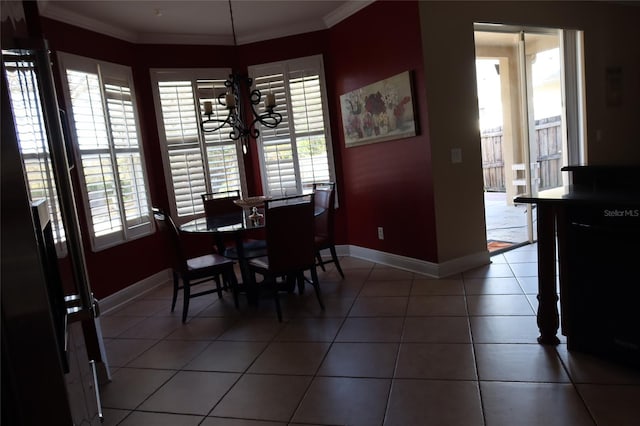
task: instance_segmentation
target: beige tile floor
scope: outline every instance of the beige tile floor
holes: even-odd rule
[[[494,256],[492,264],[457,276],[438,280],[346,256],[341,261],[346,277],[343,281],[333,269],[320,274],[326,310],[321,312],[311,287],[302,295],[282,295],[285,321],[278,323],[272,300],[264,300],[257,309],[243,305],[236,311],[228,294],[220,301],[215,294],[192,299],[188,323],[181,324],[179,309],[169,313],[171,288],[162,287],[101,319],[113,381],[101,388],[106,425],[175,425],[236,426],[303,425],[417,425],[619,426],[640,424],[640,372],[589,355],[567,351],[563,342],[557,348],[536,344],[538,334],[535,315],[536,250],[535,244]]]

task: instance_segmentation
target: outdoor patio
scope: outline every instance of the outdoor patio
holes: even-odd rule
[[[515,205],[507,205],[506,192],[485,192],[485,213],[486,221],[487,239],[490,251],[501,250],[499,249],[507,248],[511,245],[517,246],[517,245],[527,241],[526,212],[532,206],[523,204]],[[535,214],[534,216],[534,226],[535,224]]]

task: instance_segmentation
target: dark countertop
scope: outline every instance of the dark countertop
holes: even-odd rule
[[[519,196],[514,198],[514,202],[519,203],[532,203],[539,204],[543,203],[560,204],[607,204],[640,205],[640,190],[622,190],[609,189],[601,191],[586,189],[582,187],[566,186],[540,191],[536,197],[524,196]]]

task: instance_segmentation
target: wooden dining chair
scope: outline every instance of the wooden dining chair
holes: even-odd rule
[[[265,214],[267,250],[267,256],[249,260],[248,264],[251,272],[252,285],[259,290],[264,290],[273,296],[279,321],[282,321],[282,312],[278,293],[282,288],[282,283],[277,279],[283,277],[289,277],[297,280],[299,286],[303,286],[306,281],[304,271],[310,271],[311,280],[309,281],[314,288],[320,307],[324,311],[324,304],[322,300],[315,261],[314,234],[314,195],[310,194],[293,198],[289,196],[285,201],[279,200],[269,200],[265,202]],[[263,281],[257,284],[255,279],[256,274],[263,275]]]
[[[238,213],[242,210],[233,202],[240,199],[240,194],[238,190],[230,190],[232,191],[214,192],[200,194],[203,204],[206,217],[207,216],[211,216],[223,214]]]
[[[331,182],[324,183],[314,183],[312,187],[314,194],[315,205],[317,209],[321,209],[322,213],[315,215],[315,248],[317,263],[324,272],[325,268],[324,265],[330,263],[334,263],[341,277],[344,278],[344,274],[342,269],[336,252],[334,236],[335,195],[335,183]],[[329,249],[331,256],[330,260],[322,259],[321,250]]]
[[[221,277],[229,285],[233,293],[234,303],[237,309],[239,307],[238,294],[238,285],[234,270],[234,262],[230,259],[217,254],[209,254],[192,258],[186,258],[179,231],[172,218],[161,209],[155,207],[151,209],[158,227],[168,232],[170,239],[170,247],[172,256],[173,294],[171,312],[174,311],[179,290],[183,290],[183,301],[182,322],[186,322],[190,299],[200,296],[216,292],[219,298],[222,298]],[[192,287],[213,280],[217,288],[192,293]]]
[[[239,217],[242,213],[242,208],[234,203],[241,198],[238,190],[222,192],[212,193],[203,193],[201,196],[206,216],[211,217],[219,215],[227,215],[238,214]],[[246,238],[243,242],[243,257],[250,258],[264,256],[266,255],[266,240],[259,238]],[[225,241],[222,236],[218,236],[216,246],[218,253],[232,259],[237,260],[239,255],[237,249],[235,240],[231,240]]]

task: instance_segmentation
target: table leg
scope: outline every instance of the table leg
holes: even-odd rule
[[[258,301],[258,292],[254,277],[252,274],[248,265],[248,259],[245,257],[243,239],[243,232],[235,232],[235,240],[237,257],[242,279],[242,283],[247,295],[248,304],[257,305]]]
[[[537,209],[538,253],[538,300],[537,323],[541,334],[537,339],[540,344],[547,344],[556,345],[560,342],[557,336],[559,321],[557,305],[558,298],[556,290],[556,257],[555,214],[554,207],[543,203],[538,203]]]

